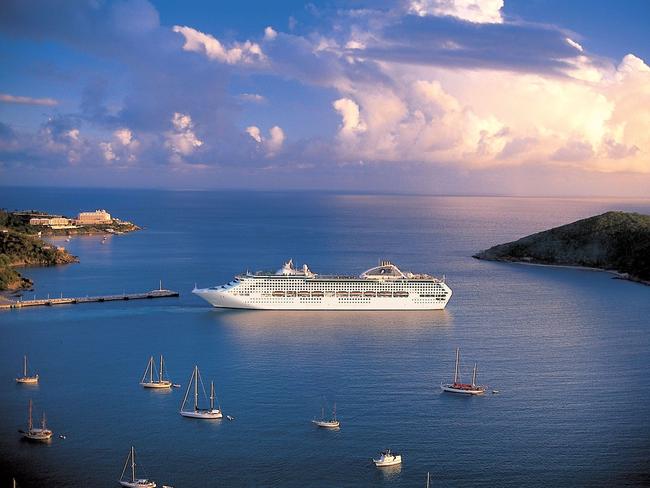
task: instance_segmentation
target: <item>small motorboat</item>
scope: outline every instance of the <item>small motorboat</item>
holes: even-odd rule
[[[226,416],[227,420],[232,421],[236,420],[235,419],[233,416],[229,415]]]
[[[392,453],[390,449],[386,449],[380,453],[380,457],[377,459],[373,459],[374,464],[378,467],[385,467],[398,465],[402,463],[402,456],[399,454]]]
[[[32,441],[43,442],[47,442],[52,438],[53,432],[47,428],[46,423],[45,416],[44,412],[41,421],[41,427],[37,428],[33,426],[32,417],[32,401],[30,398],[29,404],[28,427],[28,431],[19,431],[25,439]]]
[[[66,435],[62,434],[61,435],[60,433],[59,438],[64,440],[66,439]]]
[[[473,368],[472,383],[462,383],[460,377],[460,349],[456,348],[456,357],[454,378],[453,383],[447,384],[441,384],[441,389],[445,392],[473,395],[480,395],[485,393],[487,387],[476,384],[477,368],[476,363]]]
[[[336,429],[340,428],[340,421],[336,417],[336,404],[334,404],[332,415],[331,419],[326,419],[324,416],[324,407],[322,407],[321,415],[321,419],[315,419],[311,422],[316,426],[320,428],[332,429]]]

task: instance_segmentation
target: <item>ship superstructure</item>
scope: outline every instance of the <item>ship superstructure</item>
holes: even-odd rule
[[[237,275],[230,283],[208,288],[196,288],[192,291],[215,307],[224,308],[282,310],[431,310],[444,309],[452,295],[452,291],[443,280],[427,274],[418,274],[402,271],[394,264],[388,261],[380,261],[379,265],[370,269],[357,276],[323,275],[313,273],[306,264],[299,269],[295,268],[293,263],[291,259],[276,272],[260,272]]]

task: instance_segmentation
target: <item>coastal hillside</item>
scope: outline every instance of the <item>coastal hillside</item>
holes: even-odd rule
[[[48,266],[71,263],[77,261],[76,257],[61,249],[47,243],[35,236],[31,236],[2,226],[0,230],[0,290],[16,290],[30,288],[32,284],[30,280],[23,277],[13,268],[21,266]]]
[[[477,253],[474,257],[478,259],[513,262],[521,262],[551,265],[566,265],[590,267],[616,271],[626,274],[632,279],[650,282],[650,216],[642,214],[610,211],[599,215],[524,237],[516,241],[498,245]]]

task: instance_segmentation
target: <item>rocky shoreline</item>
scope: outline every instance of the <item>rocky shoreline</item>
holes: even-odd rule
[[[137,225],[114,218],[110,223],[92,224],[68,228],[54,228],[47,226],[30,224],[30,212],[8,212],[0,209],[0,291],[12,293],[33,289],[33,282],[19,273],[16,268],[36,266],[54,266],[79,262],[78,258],[72,255],[62,247],[45,241],[43,237],[92,235],[101,234],[119,235],[141,229]]]
[[[516,241],[498,245],[474,254],[474,258],[485,260],[547,266],[577,267],[584,269],[592,269],[614,273],[618,279],[624,279],[650,285],[650,216],[635,213],[617,212],[609,212],[524,237]]]

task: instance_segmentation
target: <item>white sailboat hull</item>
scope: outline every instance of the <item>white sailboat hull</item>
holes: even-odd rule
[[[23,435],[24,438],[33,441],[38,441],[43,442],[48,441],[52,438],[53,432],[47,429],[34,428],[30,431],[24,432]]]
[[[136,480],[132,482],[130,481],[119,481],[120,485],[126,488],[156,488],[156,483],[152,481],[146,480]]]
[[[312,420],[313,424],[320,428],[323,428],[336,429],[340,427],[340,422],[338,421],[326,421]]]
[[[213,420],[214,419],[223,419],[223,414],[218,408],[213,410],[209,410],[187,411],[180,411],[180,415],[185,417],[192,418]]]
[[[172,382],[170,381],[164,380],[161,382],[142,382],[139,384],[145,388],[161,389],[164,388],[171,388],[172,386]]]
[[[441,385],[441,389],[445,392],[460,394],[471,395],[481,395],[485,393],[485,389],[480,387],[469,389],[464,389],[456,388],[451,385]]]
[[[37,376],[31,377],[19,377],[14,380],[18,383],[25,384],[34,384],[38,383],[39,378],[38,375]]]

